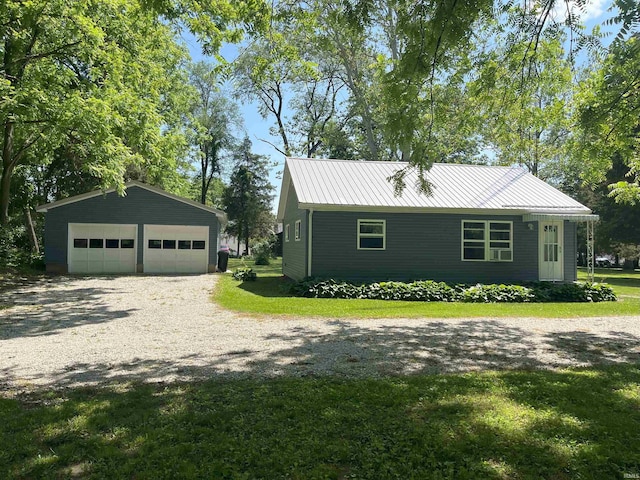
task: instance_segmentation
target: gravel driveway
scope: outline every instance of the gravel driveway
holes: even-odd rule
[[[209,300],[218,276],[213,275],[194,276],[53,277],[17,287],[3,294],[1,302],[13,306],[0,310],[0,390],[86,385],[131,379],[166,381],[230,376],[331,375],[355,377],[515,368],[545,368],[640,361],[640,317],[557,319],[376,319],[354,320],[295,318],[252,318],[223,310]]]

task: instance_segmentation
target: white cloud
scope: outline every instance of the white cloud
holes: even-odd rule
[[[601,16],[610,5],[610,0],[591,0],[586,3],[585,8],[582,19],[585,23],[588,20],[595,19]]]
[[[553,13],[556,20],[565,19],[567,15],[567,8],[570,8],[574,15],[578,15],[582,23],[599,18],[609,7],[611,4],[611,0],[586,0],[582,8],[579,7],[574,0],[570,0],[568,6],[566,0],[556,0]]]

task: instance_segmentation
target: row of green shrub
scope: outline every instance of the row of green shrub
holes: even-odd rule
[[[341,281],[312,279],[295,284],[292,288],[294,295],[315,298],[373,299],[390,300],[460,302],[474,302],[479,303],[502,302],[513,303],[536,302],[596,302],[617,300],[612,288],[605,284],[582,282],[560,284],[545,282],[532,283],[524,285],[508,285],[502,284],[452,285],[442,282],[428,281],[417,281],[409,283],[392,281],[366,284],[355,284]]]

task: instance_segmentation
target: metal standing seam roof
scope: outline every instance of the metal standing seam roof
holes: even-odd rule
[[[413,168],[405,178],[406,187],[400,196],[395,196],[393,185],[388,179],[396,172],[408,166],[405,162],[355,161],[320,159],[286,158],[278,219],[283,218],[290,183],[295,188],[300,208],[331,207],[348,209],[354,207],[404,209],[459,209],[504,210],[522,213],[590,214],[591,210],[530,173],[525,168],[456,164],[434,164],[426,174],[426,179],[432,184],[432,195],[424,195],[417,190],[418,172]]]

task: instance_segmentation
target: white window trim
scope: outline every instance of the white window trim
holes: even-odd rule
[[[382,219],[357,219],[357,250],[383,251],[386,250],[386,220]],[[382,224],[382,234],[362,234],[360,230],[361,223],[372,223],[370,222]],[[360,242],[361,238],[378,238],[381,236],[382,238],[382,248],[368,248],[360,247]]]
[[[286,224],[285,229],[284,238],[285,236],[285,242],[289,242],[290,240],[290,224]]]
[[[463,219],[461,222],[461,261],[466,262],[479,262],[502,263],[514,262],[514,242],[513,221],[507,220],[483,220]],[[511,251],[511,258],[508,260],[492,260],[490,257],[490,241],[490,223],[508,223],[510,226],[510,238],[509,242],[510,246],[507,250]],[[464,256],[465,238],[464,240],[465,223],[483,223],[485,234],[483,242],[484,244],[484,259],[465,259]],[[480,240],[475,242],[480,243]]]
[[[301,239],[301,220],[296,220],[295,223],[294,227],[294,231],[295,241],[300,241]]]

